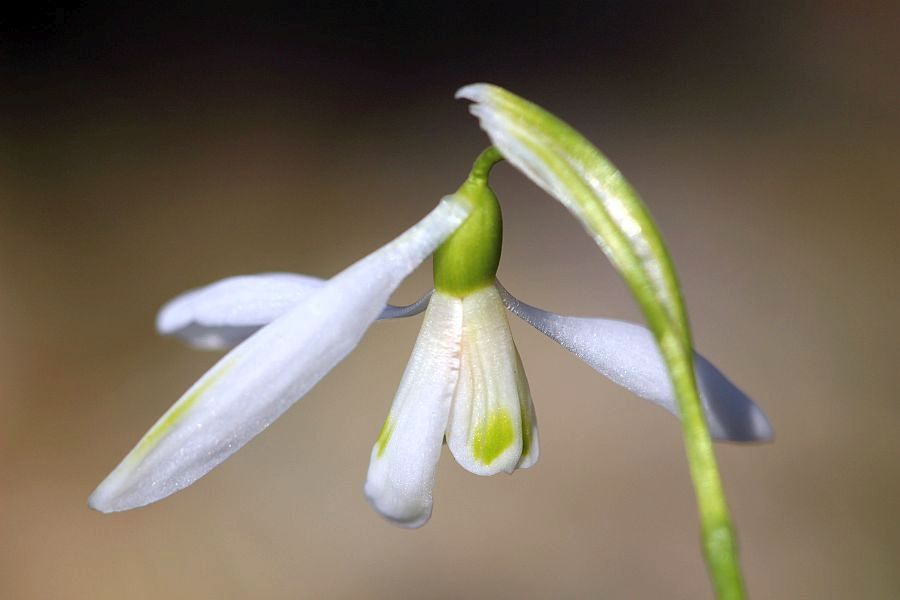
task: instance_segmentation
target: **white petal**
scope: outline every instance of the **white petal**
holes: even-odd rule
[[[565,316],[545,311],[523,303],[501,288],[504,301],[512,312],[577,356],[600,373],[639,396],[659,405],[677,416],[678,412],[674,391],[664,362],[652,334],[647,328],[623,321]],[[737,441],[763,441],[771,439],[773,434],[770,424],[762,410],[703,357],[695,353],[695,371],[698,387],[712,436],[720,440]]]
[[[231,277],[182,294],[166,304],[157,315],[157,330],[160,334],[176,336],[195,348],[211,350],[230,349],[307,298],[312,293],[324,284],[325,280],[310,276],[286,273],[268,273]],[[430,292],[413,304],[401,307],[389,305],[381,312],[380,319],[400,318],[414,315],[424,310],[430,296]]]
[[[424,219],[388,244],[338,274],[300,304],[227,354],[171,407],[97,489],[88,501],[92,508],[105,512],[125,510],[157,501],[193,483],[262,431],[320,380],[355,347],[401,281],[465,220],[469,209],[466,200],[448,196]]]
[[[497,291],[492,285],[467,296],[463,300],[462,358],[459,380],[452,404],[446,438],[448,446],[459,464],[472,473],[486,475],[513,471],[519,463],[523,448],[522,421],[522,406],[530,404],[530,400],[520,399],[520,394],[529,392],[509,328],[503,304]]]
[[[157,315],[156,327],[160,334],[178,336],[194,347],[214,349],[232,347],[265,325],[273,321],[307,298],[326,282],[321,279],[309,276],[286,273],[267,273],[230,277],[180,295],[165,305]]]
[[[451,399],[458,380],[460,357],[460,341],[462,329],[462,301],[440,293],[435,293],[427,310],[420,333],[389,413],[378,439],[373,446],[365,489],[365,495],[373,507],[384,516],[399,525],[407,527],[421,527],[430,518],[432,507],[432,491],[450,408]]]

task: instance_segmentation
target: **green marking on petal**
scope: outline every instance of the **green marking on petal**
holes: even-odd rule
[[[378,449],[376,455],[379,459],[384,453],[395,428],[395,422],[388,416],[385,421],[376,442]]]
[[[472,441],[472,449],[474,458],[484,464],[489,465],[507,449],[513,442],[515,438],[515,433],[512,420],[508,412],[501,410],[496,410],[489,415],[486,421],[478,424],[474,430]]]
[[[521,457],[527,457],[531,448],[533,434],[530,416],[527,411],[523,410],[522,413],[521,423],[522,429],[522,448]]]
[[[518,392],[521,417],[522,437],[523,435],[521,457],[527,457],[531,449],[533,438],[534,417],[533,408],[529,386],[526,378],[522,361],[517,349],[516,350],[517,390]]]
[[[193,390],[178,401],[164,414],[144,436],[129,456],[131,460],[136,461],[145,457],[157,444],[185,415],[196,403],[231,367],[230,361],[215,372],[211,374]]]

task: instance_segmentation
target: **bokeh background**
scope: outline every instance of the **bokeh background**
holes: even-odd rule
[[[668,414],[629,395],[520,322],[511,323],[530,378],[541,426],[542,457],[535,469],[485,479],[463,472],[446,452],[439,469],[433,520],[421,531],[396,530],[368,508],[361,492],[369,455],[417,332],[418,320],[376,324],[356,352],[264,434],[196,485],[152,507],[108,517],[88,510],[86,497],[149,426],[217,358],[154,336],[156,308],[179,292],[233,274],[281,270],[329,276],[400,232],[459,184],[487,140],[453,93],[462,84],[485,80],[506,86],[566,118],[605,151],[640,190],[667,238],[681,275],[699,348],[766,409],[778,433],[773,445],[717,447],[738,531],[749,590],[755,598],[900,598],[900,414],[898,370],[900,83],[897,4],[813,3],[389,3],[218,6],[214,8],[102,7],[35,3],[29,14],[0,18],[0,592],[2,598],[710,598],[700,553],[693,498],[676,423]],[[505,164],[492,178],[505,210],[506,241],[500,275],[508,288],[531,303],[566,313],[641,319],[622,282],[569,214]],[[430,285],[426,266],[397,291],[397,302],[411,301]]]

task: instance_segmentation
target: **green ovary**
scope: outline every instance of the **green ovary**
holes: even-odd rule
[[[472,449],[474,458],[484,464],[489,465],[511,445],[515,438],[515,433],[512,419],[506,411],[498,410],[491,413],[485,421],[476,426],[473,433],[472,442]]]
[[[491,147],[481,155],[474,165],[472,173],[455,194],[466,198],[473,208],[469,217],[435,252],[433,267],[435,289],[450,296],[463,298],[474,292],[493,284],[499,263],[502,243],[502,216],[500,206],[487,181],[488,174],[492,165],[501,159],[498,152]]]

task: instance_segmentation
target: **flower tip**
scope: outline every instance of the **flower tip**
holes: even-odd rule
[[[120,511],[125,509],[117,507],[115,502],[116,494],[111,491],[107,477],[92,493],[88,499],[88,507],[98,512],[107,514]]]
[[[694,353],[694,362],[697,384],[706,412],[711,434],[716,440],[747,443],[772,441],[774,435],[772,426],[761,407],[735,385],[708,360],[699,354]]]
[[[192,316],[184,308],[183,296],[166,303],[157,314],[155,323],[157,332],[161,335],[171,335],[189,324]]]
[[[710,432],[713,438],[719,441],[742,443],[768,443],[774,441],[774,430],[768,418],[762,409],[748,398],[746,403],[740,406],[738,411],[730,415],[715,415],[716,407],[708,407],[708,416],[710,427]],[[722,397],[717,397],[716,401],[721,401]],[[719,402],[719,407],[725,406]]]
[[[497,86],[485,83],[477,83],[464,86],[458,89],[454,95],[454,99],[467,99],[474,102],[481,102],[486,101],[493,90],[497,89]]]
[[[762,443],[773,442],[775,437],[774,430],[768,418],[761,408],[754,404],[754,413],[751,418],[754,435],[753,441]]]
[[[426,513],[407,518],[395,518],[379,510],[377,506],[373,503],[371,503],[374,509],[392,525],[406,529],[418,529],[424,526],[431,518],[431,512],[430,510]]]
[[[741,418],[727,421],[710,422],[710,433],[715,440],[721,442],[728,442],[744,444],[755,444],[770,443],[774,441],[774,430],[769,420],[761,408],[753,402],[744,408],[747,412]]]
[[[88,506],[93,510],[106,514],[126,511],[142,507],[160,500],[174,492],[171,487],[154,480],[135,476],[133,469],[124,466],[121,462],[96,488],[88,498]]]
[[[98,496],[97,489],[89,497],[87,503],[89,508],[97,512],[106,513],[105,507],[103,502]]]
[[[430,499],[424,503],[410,503],[407,499],[401,498],[387,490],[380,489],[369,480],[364,487],[364,495],[372,508],[393,525],[404,528],[411,529],[421,528],[430,520],[432,512],[432,505]]]
[[[88,499],[89,508],[98,512],[107,514],[127,511],[143,507],[156,502],[174,493],[164,485],[157,488],[152,483],[149,492],[142,483],[131,480],[114,471],[92,492]]]

